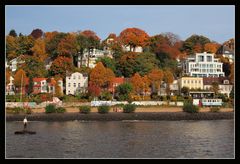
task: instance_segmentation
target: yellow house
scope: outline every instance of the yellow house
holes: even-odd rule
[[[201,77],[180,77],[182,78],[178,79],[179,89],[183,88],[184,87],[188,87],[190,89],[203,89],[203,78]]]

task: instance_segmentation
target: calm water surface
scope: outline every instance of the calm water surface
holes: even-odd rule
[[[21,130],[23,127],[22,122],[7,122],[6,127],[6,158],[234,158],[234,120],[215,120],[213,121],[151,121],[123,122],[119,121],[101,122],[100,121],[92,122],[71,121],[65,122],[30,122],[27,129],[37,131],[37,135],[14,135],[14,131]]]

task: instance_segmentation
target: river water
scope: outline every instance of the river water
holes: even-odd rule
[[[15,135],[14,132],[23,129],[22,122],[7,122],[6,127],[6,158],[234,158],[234,120],[212,120],[210,121],[110,121],[106,122],[102,121],[98,121],[84,122],[80,121],[52,122],[34,121],[29,123],[28,129],[38,132],[34,135]]]

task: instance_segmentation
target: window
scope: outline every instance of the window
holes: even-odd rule
[[[184,85],[186,82],[184,79],[183,81]]]
[[[71,83],[68,83],[68,87],[71,87]]]
[[[205,56],[202,55],[198,56],[198,60],[199,62],[203,62],[204,61],[204,57]]]
[[[68,90],[68,93],[70,93],[70,90]]]
[[[74,79],[77,77],[73,76],[73,80]]]
[[[80,87],[80,83],[78,83],[78,87]]]
[[[80,79],[80,75],[79,74],[78,79]]]
[[[76,83],[74,83],[74,87],[76,87]]]
[[[207,56],[207,62],[212,62],[212,56]]]

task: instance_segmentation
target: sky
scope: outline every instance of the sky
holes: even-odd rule
[[[155,6],[147,5],[143,6],[137,5],[133,5],[129,6],[125,5],[105,6],[104,5],[94,6],[81,5],[77,6],[62,6],[33,5],[25,6],[21,5],[17,6],[11,6],[7,5],[5,8],[5,35],[7,35],[11,29],[15,29],[18,35],[20,33],[27,35],[31,33],[33,29],[39,28],[43,30],[43,32],[57,31],[62,32],[73,32],[91,29],[103,40],[111,33],[118,35],[125,29],[134,27],[142,29],[151,36],[166,32],[171,32],[178,35],[182,41],[194,34],[207,36],[210,40],[222,43],[230,39],[235,37],[235,5],[213,5],[209,6],[205,5],[181,5],[177,6],[169,5],[153,5]]]

